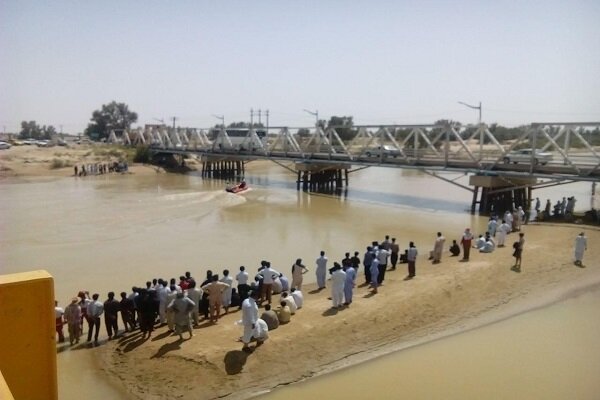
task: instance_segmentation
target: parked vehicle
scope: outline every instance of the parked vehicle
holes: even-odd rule
[[[26,145],[35,145],[37,144],[37,140],[33,139],[25,139],[24,141],[23,139],[23,144]]]
[[[553,159],[552,153],[546,152],[541,152],[540,150],[526,149],[522,149],[520,150],[512,151],[505,155],[503,159],[505,164],[514,163],[514,164],[521,163],[531,163],[533,158],[533,164],[536,165],[540,164],[545,165]]]
[[[35,142],[38,147],[51,147],[55,145],[50,141],[46,140],[45,140],[39,140]]]
[[[365,151],[365,155],[368,157],[374,156],[379,157],[383,154],[383,157],[391,157],[395,158],[401,155],[400,151],[394,147],[389,145],[377,146],[379,147],[370,148]]]
[[[12,145],[8,143],[3,141],[0,141],[0,150],[9,149],[11,146]]]

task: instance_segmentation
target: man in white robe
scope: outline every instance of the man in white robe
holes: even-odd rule
[[[497,232],[498,247],[504,247],[505,245],[505,240],[507,235],[512,229],[508,223],[504,220],[503,219],[502,223],[498,229]]]
[[[254,290],[250,293],[250,297],[244,300],[242,304],[242,324],[244,329],[242,338],[243,346],[242,351],[250,351],[249,344],[251,342],[256,325],[259,319],[258,312],[258,307],[256,303],[256,299],[258,298],[258,292]]]
[[[480,248],[480,252],[483,253],[490,253],[494,251],[495,249],[495,244],[491,238],[491,237],[487,239],[484,244],[483,247]]]
[[[191,281],[189,286],[185,293],[186,293],[187,297],[194,302],[195,306],[191,312],[191,317],[194,327],[197,327],[199,323],[199,305],[202,298],[203,290],[197,287],[195,281]]]
[[[491,218],[488,223],[487,229],[488,229],[489,234],[493,237],[495,237],[498,225],[498,224],[495,218]]]
[[[269,335],[268,334],[268,327],[267,323],[263,320],[259,318],[255,324],[255,327],[252,333],[252,335],[257,342],[256,347],[257,347],[261,346],[264,342],[264,341],[268,339]]]
[[[346,277],[346,273],[342,269],[340,264],[336,262],[333,269],[331,274],[332,290],[332,294],[333,308],[338,308],[342,306],[344,301],[344,288]]]
[[[294,300],[295,303],[298,309],[302,308],[304,299],[301,290],[296,288],[292,288],[290,294]]]
[[[582,232],[576,237],[575,242],[575,264],[581,266],[584,253],[587,249],[587,239],[584,232]]]
[[[229,270],[225,269],[223,272],[223,277],[219,280],[229,286],[225,289],[222,294],[222,304],[226,314],[231,304],[232,290],[233,282],[233,278],[229,274]]]
[[[353,290],[355,286],[356,275],[356,271],[352,265],[351,265],[346,268],[345,272],[344,295],[345,300],[344,305],[348,306],[352,303],[353,297]]]
[[[317,281],[318,289],[324,289],[326,286],[326,274],[327,270],[326,267],[328,259],[327,258],[324,251],[320,251],[320,257],[316,261],[317,268],[315,272]]]
[[[431,253],[431,257],[433,261],[434,264],[440,263],[443,251],[444,243],[445,245],[445,237],[441,235],[443,234],[441,232],[437,232],[437,235],[436,239],[434,243],[434,247]]]

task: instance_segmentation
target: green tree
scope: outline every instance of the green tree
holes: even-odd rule
[[[21,130],[18,136],[22,139],[26,139],[47,140],[51,139],[53,135],[57,133],[55,128],[51,125],[47,126],[40,126],[34,121],[22,121],[21,126]]]
[[[332,116],[327,124],[327,128],[334,128],[340,137],[343,141],[347,141],[352,139],[357,132],[353,129],[353,116],[344,116],[340,117],[336,116]]]
[[[130,111],[128,105],[124,103],[118,103],[115,101],[110,102],[112,103],[102,105],[101,110],[95,110],[92,115],[91,122],[85,130],[85,134],[91,138],[97,140],[108,137],[111,130],[122,130],[129,129],[131,125],[136,122],[138,117],[137,113]]]

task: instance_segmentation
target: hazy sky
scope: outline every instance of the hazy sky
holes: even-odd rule
[[[126,103],[139,114],[140,125],[176,115],[180,126],[208,127],[220,122],[210,114],[224,114],[226,123],[249,119],[249,108],[270,109],[270,125],[310,126],[315,119],[302,109],[317,109],[322,120],[334,115],[352,115],[359,124],[430,123],[445,117],[468,123],[477,122],[477,112],[456,103],[460,100],[474,104],[483,102],[483,121],[511,125],[540,121],[600,121],[600,1],[323,1],[41,1],[1,0],[0,5],[0,125],[10,131],[18,130],[21,120],[35,120],[41,124],[63,125],[64,132],[75,133],[85,129],[93,110],[113,100]]]

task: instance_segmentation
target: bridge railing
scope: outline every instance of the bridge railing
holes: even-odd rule
[[[534,148],[541,152],[550,152],[554,155],[552,163],[569,167],[575,174],[582,174],[581,166],[594,171],[600,168],[600,122],[586,123],[535,123],[510,130],[509,140],[505,135],[495,135],[495,128],[483,123],[473,126],[424,124],[418,125],[377,125],[335,126],[324,129],[320,127],[272,127],[265,129],[267,138],[259,139],[253,129],[248,130],[247,138],[242,142],[232,142],[225,129],[220,129],[215,137],[214,130],[200,129],[171,129],[163,126],[125,131],[122,138],[118,138],[111,132],[111,141],[117,140],[130,145],[147,145],[157,149],[205,154],[231,154],[286,157],[293,159],[325,159],[372,163],[404,163],[435,162],[439,164],[466,163],[482,169],[495,169],[505,163],[507,154],[526,148]],[[537,168],[533,152],[530,161],[532,171]]]

